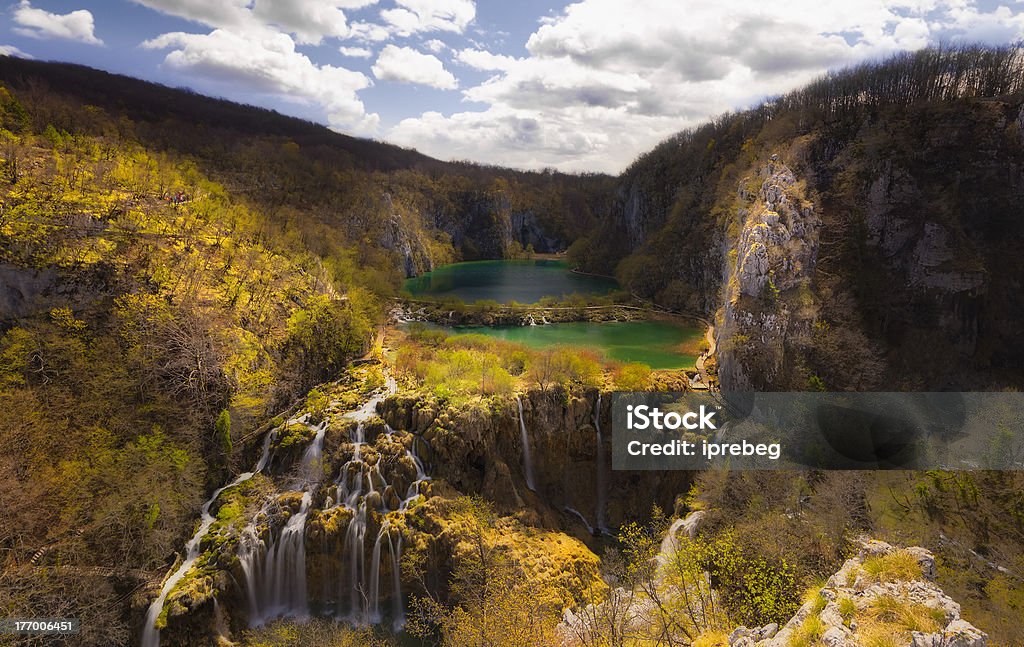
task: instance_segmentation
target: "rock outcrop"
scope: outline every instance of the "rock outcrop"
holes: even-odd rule
[[[390,195],[384,194],[387,217],[380,246],[395,252],[399,255],[403,274],[407,277],[417,276],[433,269],[434,263],[429,246],[424,240],[424,234],[421,229],[413,224],[396,209]]]
[[[816,315],[810,281],[816,262],[820,222],[813,204],[807,201],[792,170],[773,155],[770,162],[760,167],[755,177],[742,179],[738,192],[740,232],[727,254],[723,323],[719,333],[721,383],[726,390],[741,390],[771,384],[777,379],[792,348],[806,344]]]
[[[874,540],[863,540],[858,555],[846,561],[816,594],[773,636],[764,638],[762,632],[741,629],[732,633],[730,647],[788,647],[794,644],[822,644],[828,647],[858,647],[884,639],[886,644],[904,647],[986,647],[987,635],[961,617],[959,604],[947,596],[934,582],[936,574],[935,559],[930,551],[919,547],[899,549],[887,543]]]

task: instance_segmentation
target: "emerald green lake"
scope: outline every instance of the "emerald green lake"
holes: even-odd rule
[[[403,287],[414,296],[455,297],[467,303],[483,300],[492,300],[502,303],[535,303],[545,297],[563,298],[573,294],[594,295],[606,294],[620,287],[613,279],[573,273],[565,262],[552,260],[494,260],[458,263],[442,266],[421,276],[408,279]]]
[[[535,348],[542,348],[560,345],[583,347],[603,353],[607,358],[625,362],[642,362],[655,369],[677,369],[694,367],[704,330],[699,326],[663,321],[637,321],[600,323],[580,322],[530,326],[505,326],[439,327],[453,334],[477,333],[518,343]]]

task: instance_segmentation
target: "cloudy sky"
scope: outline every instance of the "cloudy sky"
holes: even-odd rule
[[[672,133],[727,110],[742,108],[797,86],[830,69],[938,42],[1006,43],[1024,38],[1024,0],[593,0],[570,3],[525,0],[99,0],[0,0],[0,54],[70,61],[271,108],[328,125],[335,130],[410,146],[441,159],[462,159],[527,168],[555,167],[563,170],[618,172],[640,153]]]

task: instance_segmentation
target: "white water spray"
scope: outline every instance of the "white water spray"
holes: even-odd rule
[[[597,529],[604,534],[610,532],[606,524],[607,492],[605,468],[605,452],[600,421],[602,396],[598,391],[593,417],[593,422],[596,432],[596,472],[597,494],[597,505],[595,521]]]
[[[536,491],[528,433],[526,428],[523,410],[523,406],[521,398],[517,394],[516,399],[518,407],[519,422],[520,426],[522,447],[524,472],[527,486],[532,491]]]

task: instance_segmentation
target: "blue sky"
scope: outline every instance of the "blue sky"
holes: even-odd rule
[[[527,168],[554,167],[564,170],[618,172],[637,155],[682,128],[795,87],[831,69],[939,42],[1009,43],[1024,38],[1024,0],[789,0],[785,3],[742,0],[580,0],[576,2],[437,0],[9,0],[0,6],[0,53],[74,62],[275,109],[324,124],[339,131],[399,143],[443,159],[462,159]]]

